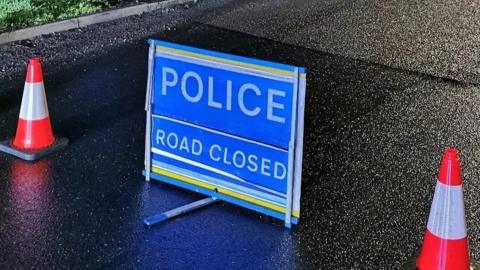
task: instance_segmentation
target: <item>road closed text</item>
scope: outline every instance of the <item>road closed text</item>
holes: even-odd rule
[[[256,174],[260,174],[265,177],[272,178],[279,180],[286,180],[287,172],[287,167],[284,162],[271,157],[262,156],[261,153],[252,153],[247,150],[235,148],[235,145],[224,145],[221,143],[214,143],[194,137],[190,135],[182,135],[177,132],[167,131],[158,127],[155,133],[155,145],[163,150],[193,159],[203,160],[207,159],[209,164],[216,164],[218,168],[230,168],[229,171],[237,169],[242,170],[247,170],[252,173]]]

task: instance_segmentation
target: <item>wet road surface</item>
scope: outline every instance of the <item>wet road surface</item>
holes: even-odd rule
[[[480,89],[469,81],[443,79],[417,69],[402,69],[368,61],[352,59],[349,54],[335,54],[300,41],[296,44],[270,34],[251,33],[247,30],[222,24],[224,20],[258,22],[257,29],[274,29],[275,21],[243,11],[261,4],[267,11],[282,9],[286,13],[284,2],[258,1],[238,1],[212,11],[208,5],[180,11],[185,17],[169,30],[152,15],[147,15],[146,32],[129,34],[125,42],[112,43],[75,61],[65,58],[76,54],[82,44],[73,44],[64,55],[49,55],[45,63],[47,94],[54,130],[72,140],[68,148],[37,163],[25,163],[5,155],[0,155],[0,243],[4,250],[0,260],[0,268],[48,268],[211,269],[398,269],[418,251],[425,230],[441,153],[447,146],[460,148],[464,172],[464,187],[467,222],[472,258],[480,258],[478,203],[480,154],[478,150]],[[304,66],[308,68],[306,120],[301,223],[291,231],[284,229],[283,224],[267,217],[224,203],[220,203],[151,228],[142,225],[143,217],[194,201],[202,196],[164,184],[144,182],[142,176],[145,118],[143,109],[146,79],[147,37],[151,37],[246,56]],[[13,134],[20,105],[23,71],[12,71],[0,81],[0,126],[4,139]],[[100,40],[109,38],[107,28],[134,27],[143,17],[127,19],[126,27],[108,24],[58,35],[76,40],[100,32],[106,34]],[[46,50],[44,42],[58,40],[57,35],[33,40],[33,48],[3,49],[11,54]],[[305,7],[300,6],[288,10],[293,13]],[[93,47],[97,49],[98,43],[88,39]]]
[[[479,83],[480,68],[480,16],[479,1],[446,1],[432,0],[419,2],[413,1],[378,2],[370,0],[354,1],[332,0],[322,1],[308,0],[300,2],[286,0],[265,0],[245,4],[245,1],[237,1],[237,6],[221,15],[210,19],[209,23],[222,27],[305,47],[399,68],[417,71],[456,80]]]

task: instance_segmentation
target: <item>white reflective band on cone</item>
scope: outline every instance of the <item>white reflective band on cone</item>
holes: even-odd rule
[[[431,233],[443,239],[453,240],[465,238],[467,236],[466,231],[464,210],[464,206],[462,186],[451,186],[443,184],[438,181],[436,187],[427,227]]]
[[[22,101],[20,114],[20,118],[26,120],[38,120],[46,118],[49,115],[46,100],[45,92],[43,83],[26,83],[24,89]]]

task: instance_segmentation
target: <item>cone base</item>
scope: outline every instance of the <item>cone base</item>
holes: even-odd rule
[[[24,160],[31,161],[37,160],[43,157],[61,149],[67,146],[69,142],[67,138],[57,138],[53,144],[46,148],[35,150],[27,150],[15,148],[12,143],[12,140],[8,140],[0,142],[0,151],[17,157]]]

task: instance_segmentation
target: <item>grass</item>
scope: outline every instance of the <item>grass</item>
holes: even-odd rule
[[[0,32],[12,29],[20,28],[29,26],[50,21],[58,20],[98,11],[119,1],[105,0],[0,0]]]

